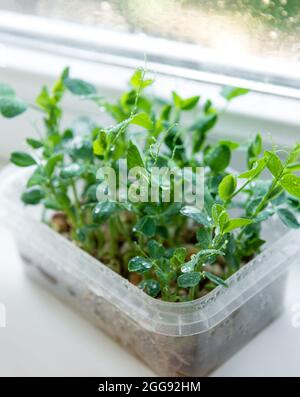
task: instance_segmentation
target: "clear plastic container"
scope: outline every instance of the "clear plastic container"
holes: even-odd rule
[[[25,182],[27,170],[18,170],[10,167],[1,174],[0,201],[0,217],[13,230],[21,254],[25,261],[27,272],[33,277],[41,282],[63,300],[75,307],[85,316],[140,359],[161,376],[204,376],[224,362],[278,316],[283,306],[285,286],[288,268],[300,251],[299,233],[287,230],[275,219],[267,224],[264,233],[271,241],[261,254],[241,269],[228,280],[229,288],[218,287],[206,296],[192,302],[180,303],[171,303],[155,300],[41,222],[32,208],[25,208],[19,198]]]

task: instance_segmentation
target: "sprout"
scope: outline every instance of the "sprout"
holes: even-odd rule
[[[31,153],[13,152],[10,161],[20,167],[31,167],[32,171],[21,198],[25,205],[42,205],[48,213],[47,224],[73,241],[84,250],[132,282],[151,297],[167,301],[178,302],[196,299],[216,287],[227,288],[226,279],[258,253],[265,242],[261,237],[261,224],[276,215],[288,228],[300,228],[297,216],[300,206],[300,179],[297,173],[299,169],[300,143],[282,158],[275,150],[263,152],[263,137],[257,133],[244,152],[247,167],[241,175],[229,172],[233,152],[244,147],[226,137],[211,146],[208,142],[210,134],[224,109],[217,110],[210,100],[203,103],[198,95],[188,98],[175,92],[170,93],[170,100],[162,100],[147,94],[147,89],[153,82],[143,69],[138,69],[131,78],[129,89],[115,102],[109,102],[98,94],[97,88],[88,82],[70,77],[70,70],[66,68],[51,89],[43,87],[34,104],[27,104],[17,97],[14,90],[6,84],[0,84],[0,112],[5,118],[21,115],[29,107],[39,110],[43,114],[44,132],[41,136],[26,138]],[[191,168],[193,180],[196,167],[205,167],[205,189],[203,209],[175,200],[176,178],[170,179],[170,183],[158,182],[156,200],[146,200],[151,189],[151,173],[155,167],[182,170],[186,167]],[[81,119],[67,128],[63,127],[63,111],[61,101],[65,95],[73,95],[106,112],[112,118],[108,126],[102,126],[87,118]],[[112,169],[119,200],[112,199],[108,194],[110,185],[104,171],[99,178],[99,170]],[[226,87],[220,92],[227,102],[247,93],[246,89]],[[136,173],[127,179],[120,164],[126,160],[129,170],[142,169],[142,173]],[[182,113],[189,113],[190,124],[182,121]],[[269,178],[262,181],[261,174],[268,171]],[[134,192],[134,200],[129,198],[125,190]],[[238,210],[239,216],[232,217],[233,209]],[[143,183],[136,187],[138,180]],[[102,199],[98,200],[100,190]]]

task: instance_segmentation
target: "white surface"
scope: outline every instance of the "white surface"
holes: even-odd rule
[[[27,279],[23,272],[22,263],[11,235],[0,226],[0,304],[4,304],[6,309],[6,328],[0,328],[0,376],[136,376],[154,376],[152,372],[101,332],[36,284]],[[217,371],[212,376],[300,376],[300,307],[295,315],[291,310],[300,300],[300,263],[292,268],[289,280],[285,313]],[[293,318],[299,328],[292,325]]]

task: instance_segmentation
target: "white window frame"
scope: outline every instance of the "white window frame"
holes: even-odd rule
[[[174,76],[196,81],[224,85],[241,86],[259,92],[296,98],[300,99],[300,74],[298,62],[283,62],[259,59],[254,57],[235,55],[225,47],[224,52],[206,49],[199,46],[158,38],[151,37],[143,34],[133,34],[123,33],[62,21],[4,11],[0,11],[0,42],[10,44],[18,42],[20,47],[44,51],[57,55],[61,54],[88,61],[132,68],[142,63],[146,53],[149,68],[165,75]]]

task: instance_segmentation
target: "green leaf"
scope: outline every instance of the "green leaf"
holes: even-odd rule
[[[230,199],[233,193],[234,193],[237,186],[237,183],[236,178],[232,175],[227,175],[222,181],[219,186],[219,188],[218,190],[220,198],[225,202]]]
[[[129,124],[134,124],[144,128],[148,130],[152,130],[153,128],[153,123],[148,114],[144,112],[140,113],[139,113],[133,116],[130,121]]]
[[[173,269],[177,270],[178,267],[182,265],[185,261],[186,255],[187,255],[187,251],[185,247],[180,247],[176,249],[175,249],[170,260],[170,262],[172,266]]]
[[[231,219],[226,225],[223,231],[225,232],[223,233],[229,233],[234,230],[251,224],[252,222],[252,220],[244,218],[238,218],[234,219]]]
[[[215,113],[203,116],[201,116],[190,128],[190,130],[196,130],[201,136],[201,133],[204,133],[213,128],[217,121],[218,117],[219,116]]]
[[[182,274],[183,273],[189,273],[193,271],[194,271],[195,267],[197,266],[199,261],[201,260],[195,255],[193,255],[189,261],[184,263],[181,267]]]
[[[215,226],[220,228],[221,234],[229,221],[229,216],[227,212],[223,206],[219,204],[215,204],[212,209],[212,215]]]
[[[52,198],[45,198],[47,199],[43,200],[43,204],[45,208],[57,211],[62,211],[62,207],[61,206],[58,202],[58,201]]]
[[[173,257],[176,257],[180,262],[184,261],[187,254],[187,251],[185,247],[178,247],[180,248],[176,248],[173,254]]]
[[[217,226],[219,225],[219,221],[220,215],[224,212],[226,212],[224,207],[222,205],[218,204],[214,204],[212,208],[212,216],[215,226]]]
[[[155,240],[150,240],[148,243],[148,249],[150,257],[154,259],[158,259],[162,257],[164,254],[164,247],[159,243]]]
[[[172,92],[173,100],[174,104],[176,108],[180,109],[181,107],[182,98],[174,91]]]
[[[15,92],[13,88],[7,84],[5,83],[0,83],[0,97],[10,96],[9,97],[15,96]]]
[[[151,261],[143,257],[138,256],[131,259],[128,264],[128,268],[129,272],[145,273],[146,272],[151,269],[153,265]]]
[[[214,257],[214,261],[217,256],[224,256],[225,254],[223,251],[214,249],[203,249],[196,254],[192,256],[191,260],[183,264],[182,268],[181,266],[181,271],[184,273],[190,272],[194,270],[197,265],[201,262],[203,263],[207,261],[211,258]]]
[[[235,98],[239,96],[241,96],[246,94],[250,91],[248,89],[235,87],[227,86],[223,88],[221,92],[221,96],[225,98],[226,100],[230,101]]]
[[[240,260],[238,256],[237,245],[234,236],[230,233],[227,238],[228,242],[226,248],[225,260],[228,265],[229,265],[229,269],[234,272],[238,270],[240,266]]]
[[[132,141],[130,141],[130,145],[128,149],[127,156],[127,164],[128,170],[129,170],[135,167],[140,167],[144,168],[145,166],[142,158],[138,148]]]
[[[182,98],[175,92],[172,93],[173,97],[173,100],[176,107],[181,110],[186,111],[190,110],[196,107],[198,103],[200,98],[199,96],[195,96],[185,99]]]
[[[51,133],[51,134],[47,136],[44,144],[45,148],[44,154],[45,152],[46,156],[47,157],[52,156],[55,151],[56,147],[61,143],[62,138],[63,137],[58,134],[60,133]]]
[[[89,96],[97,93],[97,91],[95,87],[91,84],[83,80],[79,79],[73,79],[68,77],[64,79],[64,84],[67,89],[73,94],[79,96]]]
[[[229,166],[231,158],[231,151],[228,146],[222,145],[217,145],[213,147],[205,154],[204,160],[206,165],[210,167],[214,172],[220,172],[224,170]]]
[[[103,130],[101,130],[98,135],[97,139],[93,142],[93,150],[94,154],[100,156],[105,154],[108,145],[106,132]]]
[[[176,279],[176,271],[172,270],[170,266],[170,262],[168,259],[164,258],[160,261],[160,266],[156,266],[155,269],[155,273],[158,279],[161,283],[165,285],[168,284]]]
[[[19,115],[26,111],[27,107],[26,103],[20,99],[16,97],[15,92],[12,87],[6,84],[2,83],[0,83],[0,112],[3,116],[7,118],[11,118]]]
[[[12,118],[19,115],[23,113],[27,110],[27,106],[25,102],[17,97],[3,96],[4,97],[0,97],[0,112],[4,118]]]
[[[212,101],[209,99],[207,99],[204,104],[204,113],[207,114],[211,114],[216,112],[216,110],[214,106]]]
[[[127,118],[119,123],[105,130],[105,131],[107,134],[108,135],[114,136],[114,137],[121,133],[119,132],[125,131],[129,124],[131,120],[131,118]]]
[[[27,138],[26,141],[29,146],[30,146],[34,149],[38,149],[42,147],[43,147],[43,143],[41,141],[31,138]]]
[[[42,173],[41,169],[39,168],[37,168],[29,179],[28,178],[27,185],[25,185],[29,188],[33,186],[40,185],[46,182],[46,179]]]
[[[81,176],[85,171],[85,167],[76,163],[73,163],[64,167],[63,167],[60,173],[60,177],[64,179],[67,179]]]
[[[273,216],[275,211],[271,209],[267,209],[259,213],[253,221],[255,223],[260,223],[265,221],[271,217],[272,216]]]
[[[240,144],[236,142],[228,140],[223,140],[219,141],[219,143],[220,145],[224,145],[229,147],[229,149],[234,150],[238,149],[240,146]]]
[[[148,216],[144,216],[137,222],[133,229],[134,233],[135,232],[141,233],[148,237],[153,237],[155,234],[156,230],[156,226],[155,222],[153,218]]]
[[[36,160],[30,155],[26,153],[22,152],[13,152],[11,155],[10,160],[12,163],[20,167],[26,167],[31,166],[36,164]]]
[[[290,207],[294,210],[300,212],[300,200],[296,199],[293,197],[288,197],[287,199],[287,203],[289,206]]]
[[[200,97],[198,96],[195,96],[182,100],[181,105],[181,110],[186,111],[191,110],[196,107],[200,99]]]
[[[98,185],[96,184],[92,184],[94,185],[90,185],[85,191],[84,190],[83,197],[87,203],[97,202],[97,191]]]
[[[138,95],[136,91],[135,90],[131,90],[131,91],[123,93],[121,96],[120,101],[121,106],[123,109],[125,113],[129,113],[132,106],[139,103],[138,102],[140,97],[138,99],[137,95]]]
[[[94,222],[98,223],[102,223],[109,219],[114,213],[118,211],[118,207],[116,203],[114,202],[108,201],[105,201],[98,203],[93,210],[93,218]]]
[[[227,232],[224,231],[225,228],[228,224],[230,220],[229,216],[227,212],[228,211],[223,211],[220,215],[218,221],[218,225],[222,234]]]
[[[293,174],[285,174],[280,181],[281,186],[290,194],[295,197],[300,198],[300,177],[297,176]]]
[[[139,284],[139,288],[140,288],[146,292],[149,295],[155,298],[160,293],[161,289],[159,282],[153,279],[146,279],[148,280],[144,280]]]
[[[203,225],[207,227],[211,227],[212,225],[211,221],[207,215],[202,212],[198,209],[194,207],[190,206],[184,206],[180,211],[181,214],[188,217],[192,219],[199,224]]]
[[[279,157],[276,153],[270,151],[266,151],[265,154],[266,161],[266,165],[267,167],[274,177],[278,177],[282,174],[283,170],[283,165]]]
[[[253,168],[253,163],[257,163],[259,161],[258,158],[258,157],[262,151],[263,147],[263,143],[262,138],[260,134],[257,134],[255,138],[250,144],[248,148],[248,157],[247,155],[248,164],[249,168]]]
[[[241,174],[240,174],[238,178],[243,179],[254,179],[260,175],[262,173],[266,166],[266,163],[265,158],[263,158],[253,163],[251,170],[245,172]]]
[[[144,89],[150,85],[153,84],[154,80],[152,79],[144,79],[145,75],[145,73],[144,69],[140,68],[138,68],[134,73],[131,78],[130,81],[131,86],[137,90],[142,89]]]
[[[205,277],[215,284],[218,285],[224,286],[224,287],[228,288],[228,286],[226,282],[221,278],[217,276],[212,273],[205,271],[204,274]]]
[[[287,158],[286,163],[289,166],[293,164],[294,163],[298,162],[298,160],[300,156],[300,142],[298,142],[293,148],[290,152]]]
[[[259,134],[257,134],[254,140],[251,144],[249,148],[249,153],[250,157],[257,157],[261,154],[263,147],[262,136]]]
[[[69,72],[70,68],[69,67],[65,67],[62,72],[58,78],[54,83],[52,89],[53,97],[56,103],[57,104],[62,98],[65,91],[65,89],[64,80],[69,77]]]
[[[49,178],[51,177],[54,171],[57,164],[63,160],[63,155],[61,154],[56,154],[49,158],[44,167],[44,171],[45,175]]]
[[[204,227],[201,227],[197,232],[197,240],[199,244],[202,247],[208,247],[211,245],[212,239],[212,234],[211,230]]]
[[[205,187],[204,196],[204,206],[207,213],[210,214],[212,213],[212,209],[214,205],[215,201],[207,187]]]
[[[258,237],[257,232],[256,230],[256,232],[251,228],[252,224],[251,226],[247,227],[250,230],[246,230],[245,235],[247,238],[245,242],[244,251],[244,256],[247,257],[256,256],[258,252],[259,252],[261,248],[261,247],[267,242]],[[252,225],[254,226],[256,227],[256,225]]]
[[[193,287],[198,285],[201,279],[201,274],[198,272],[191,272],[189,273],[185,273],[179,276],[177,280],[177,283],[180,288],[186,288]]]
[[[200,150],[204,143],[206,138],[207,133],[214,127],[217,122],[219,116],[215,113],[203,116],[192,125],[189,129],[190,131],[194,131],[193,138],[193,152],[196,153]]]
[[[62,189],[58,189],[56,192],[55,196],[58,203],[62,208],[70,207],[71,204],[70,199],[66,193]]]
[[[30,205],[36,205],[40,203],[41,201],[45,196],[45,194],[43,190],[38,186],[33,186],[25,191],[22,195],[21,198],[24,203]]]
[[[296,217],[295,216],[290,210],[282,208],[281,208],[277,210],[277,213],[282,222],[288,227],[292,229],[296,229],[300,228],[300,224]]]
[[[172,110],[172,106],[173,105],[167,104],[165,105],[164,105],[161,111],[160,118],[161,120],[168,121],[170,119],[170,115]]]
[[[52,107],[52,104],[49,92],[47,87],[45,86],[43,86],[40,93],[36,99],[36,104],[43,109],[47,111],[48,109]]]
[[[281,186],[278,186],[274,191],[274,196],[275,197],[271,198],[272,206],[278,207],[288,202],[286,192],[283,190]],[[277,188],[279,190],[276,192]],[[277,193],[280,192],[280,194]]]
[[[278,196],[278,195],[283,193],[283,188],[280,186],[276,186],[276,188],[271,192],[269,196],[269,200],[275,200]]]
[[[299,171],[300,169],[300,162],[296,163],[292,163],[287,166],[287,169],[292,172]]]

